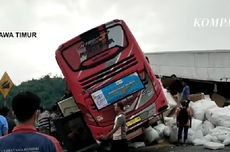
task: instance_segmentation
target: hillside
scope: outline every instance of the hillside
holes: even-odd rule
[[[14,86],[6,100],[8,106],[11,106],[11,102],[14,96],[20,92],[23,91],[30,91],[38,95],[41,99],[41,105],[47,108],[49,108],[54,104],[63,96],[66,89],[66,85],[64,79],[56,76],[52,78],[48,75],[45,76],[39,79],[34,79],[24,82],[17,86]],[[0,93],[0,105],[3,105],[3,97]]]

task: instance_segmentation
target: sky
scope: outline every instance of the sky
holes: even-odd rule
[[[62,76],[62,74],[55,59],[55,51],[59,45],[80,34],[90,29],[114,19],[121,19],[125,21],[135,37],[143,52],[173,51],[226,49],[230,50],[230,0],[64,0],[0,0],[0,33],[9,32],[36,32],[36,38],[6,37],[0,36],[0,78],[6,71],[16,85],[28,80],[41,78],[46,74]]]

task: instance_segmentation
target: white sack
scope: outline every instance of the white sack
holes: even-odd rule
[[[159,135],[157,131],[150,126],[144,130],[144,132],[145,138],[147,143],[153,143],[151,142],[155,141],[159,139]]]
[[[209,134],[205,136],[204,135],[204,139],[209,142],[215,142],[219,143],[221,142],[217,139],[218,138]]]
[[[221,143],[216,136],[211,136],[211,142],[220,143]]]
[[[202,130],[202,121],[197,119],[192,118],[192,124],[191,129],[195,131],[200,130]]]
[[[129,145],[128,146],[136,149],[141,147],[145,147],[145,143],[143,142],[132,142],[134,143],[129,143]]]
[[[225,139],[223,143],[225,146],[230,145],[230,137],[229,137]]]
[[[217,106],[215,102],[208,99],[204,99],[194,102],[190,102],[190,106],[192,110],[193,114],[193,116],[195,119],[199,119],[199,120],[203,121],[205,117],[205,112],[209,109],[214,107],[218,107]]]
[[[203,134],[201,130],[195,130],[197,131],[190,129],[188,132],[188,136],[187,143],[194,143],[194,140],[198,139],[202,139],[203,138]]]
[[[163,132],[164,136],[169,137],[171,133],[171,130],[169,126],[167,126],[165,127]]]
[[[218,141],[223,142],[226,138],[230,136],[230,128],[225,127],[221,126],[217,126],[217,127],[211,130],[209,134],[212,136],[217,138],[217,140],[220,140]]]
[[[222,149],[226,146],[224,144],[212,142],[208,142],[204,144],[204,147],[210,149],[214,150],[221,149]]]
[[[198,138],[196,139],[194,139],[192,143],[196,146],[202,146],[206,143],[209,142],[203,138],[202,139]]]
[[[170,108],[173,108],[177,106],[177,102],[176,102],[170,92],[167,91],[167,89],[164,89],[163,91],[167,101]]]
[[[215,126],[209,121],[207,120],[205,120],[202,125],[202,131],[204,136],[210,133],[211,130],[214,129]]]
[[[178,130],[177,126],[174,126],[170,127],[171,131],[170,130],[171,133],[169,137],[169,139],[170,143],[174,143],[177,142],[178,136]]]
[[[190,129],[189,128],[188,133],[187,143],[193,143],[194,138],[195,140],[194,135],[194,131]]]
[[[230,106],[226,106],[228,107],[220,108],[218,107],[210,109],[206,112],[206,116],[209,121],[216,126],[224,126],[230,128]]]
[[[164,130],[166,126],[163,124],[159,124],[153,128],[158,132],[158,133],[160,137],[163,137],[164,133]]]
[[[197,119],[194,119],[193,117],[192,121],[192,125],[190,129],[189,127],[188,133],[188,137],[187,142],[189,143],[193,143],[194,140],[198,138],[203,138],[202,127],[202,121]]]
[[[164,117],[164,119],[166,126],[167,126],[171,127],[176,125],[176,119],[173,117]]]
[[[204,95],[204,98],[207,100],[211,100],[210,95]]]
[[[204,139],[207,141],[211,142],[212,138],[213,137],[209,134],[205,136],[204,135]]]

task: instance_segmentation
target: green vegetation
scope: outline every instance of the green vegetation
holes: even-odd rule
[[[41,105],[46,108],[49,108],[57,102],[63,96],[66,89],[66,85],[64,79],[56,76],[52,78],[48,75],[45,75],[45,76],[39,79],[38,80],[34,79],[24,82],[17,86],[14,86],[12,90],[10,92],[6,100],[6,102],[9,107],[11,106],[11,102],[14,96],[20,92],[25,91],[30,91],[38,95],[41,99]],[[3,97],[0,93],[0,105],[3,105],[3,101],[4,101]]]

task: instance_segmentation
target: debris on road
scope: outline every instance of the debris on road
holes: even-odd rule
[[[189,130],[188,134],[188,138],[187,142],[196,146],[204,146],[205,148],[212,149],[223,149],[225,146],[230,145],[230,106],[224,107],[218,107],[216,103],[217,102],[212,101],[209,96],[205,96],[205,98],[194,102],[190,102],[190,105],[189,105],[193,112],[192,125],[192,126]],[[173,143],[177,142],[177,132],[176,119],[173,115],[172,117],[165,117],[165,119],[164,136],[168,136],[170,141],[168,142]]]

